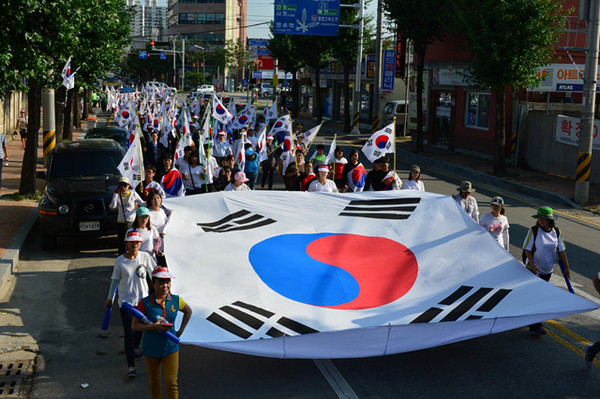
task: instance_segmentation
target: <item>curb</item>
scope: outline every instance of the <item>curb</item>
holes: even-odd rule
[[[19,257],[22,246],[34,225],[37,220],[38,213],[36,205],[31,211],[29,215],[13,239],[0,260],[0,294],[2,294],[9,284],[10,278],[15,271],[16,273],[16,267],[19,260]]]

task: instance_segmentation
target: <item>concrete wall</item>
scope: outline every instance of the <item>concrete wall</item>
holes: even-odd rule
[[[576,160],[578,147],[558,142],[555,138],[555,128],[557,120],[557,115],[540,112],[530,111],[528,115],[527,126],[524,132],[523,142],[522,159],[531,167],[540,171],[552,173],[575,179]],[[600,183],[600,151],[594,150],[592,154],[590,183]]]

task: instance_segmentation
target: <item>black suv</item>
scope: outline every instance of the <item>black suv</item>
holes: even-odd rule
[[[35,175],[46,180],[43,195],[38,205],[38,214],[41,225],[41,244],[43,249],[49,250],[56,248],[56,236],[73,236],[90,235],[99,236],[117,233],[117,212],[107,208],[120,177],[117,167],[125,155],[124,149],[112,139],[87,139],[58,144],[49,156],[47,173],[39,172]]]

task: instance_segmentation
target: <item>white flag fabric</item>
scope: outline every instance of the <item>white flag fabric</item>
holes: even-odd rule
[[[142,151],[140,139],[140,130],[139,125],[136,125],[134,137],[124,157],[117,167],[123,177],[128,177],[131,186],[134,190],[144,177],[144,167]]]
[[[335,135],[330,146],[330,148],[327,156],[324,163],[325,165],[329,165],[333,163],[335,159],[335,149],[337,144],[336,143],[336,137]]]
[[[322,125],[322,123],[312,128],[303,134],[303,138],[302,143],[308,148],[318,133]]]
[[[213,118],[214,118],[222,123],[226,124],[234,117],[221,102],[216,95],[213,94],[212,99],[213,97],[212,107],[213,111],[212,114]]]
[[[268,152],[266,141],[266,125],[262,125],[261,131],[259,132],[257,142],[256,151],[258,152],[259,156],[259,162],[264,162],[262,161],[267,160],[269,155]]]
[[[597,309],[598,305],[546,282],[531,273],[456,205],[449,196],[411,190],[338,194],[274,191],[221,192],[165,200],[165,206],[174,211],[166,227],[165,251],[170,270],[176,277],[172,283],[172,292],[182,297],[195,313],[180,340],[184,343],[254,355],[283,358],[343,358],[385,355],[423,349],[517,328],[550,319]]]
[[[380,130],[375,132],[367,141],[361,150],[371,162],[372,162],[388,153],[395,153],[395,123],[393,123]]]
[[[74,73],[71,73],[71,57],[69,57],[61,73],[61,75],[63,79],[63,84],[66,88],[68,90],[73,89],[75,85],[74,78]]]
[[[276,98],[271,107],[267,108],[265,108],[264,113],[265,120],[267,123],[271,120],[273,120],[277,119],[277,107],[278,101]]]

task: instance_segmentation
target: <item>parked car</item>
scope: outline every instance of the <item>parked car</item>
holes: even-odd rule
[[[215,89],[213,85],[202,85],[197,88],[197,92],[202,93],[214,93],[215,91]]]
[[[393,121],[393,117],[396,116],[396,132],[399,133],[403,131],[404,121],[405,116],[406,112],[407,100],[391,100],[385,103],[383,110],[381,120],[383,126],[390,125]]]
[[[37,172],[36,177],[45,179],[46,183],[41,200],[38,205],[38,215],[41,227],[41,245],[44,250],[50,250],[56,248],[58,235],[70,237],[87,235],[98,236],[117,234],[117,212],[108,207],[120,177],[117,167],[125,155],[125,150],[112,139],[86,139],[58,144],[49,155],[47,172]]]
[[[275,88],[272,84],[268,83],[260,83],[255,87],[259,90],[258,91],[259,96],[264,97],[272,97],[274,94],[274,92],[279,92],[279,90]]]
[[[127,150],[129,146],[129,138],[130,134],[127,130],[117,127],[110,127],[96,127],[88,130],[82,139],[96,139],[101,138],[112,139],[119,143],[123,149]]]

